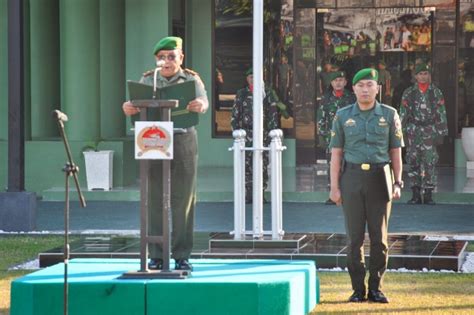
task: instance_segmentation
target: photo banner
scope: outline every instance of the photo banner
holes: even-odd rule
[[[334,10],[325,14],[324,20],[323,43],[325,54],[364,55],[370,55],[375,56],[377,52],[404,51],[431,51],[432,27],[432,13],[422,8],[377,8],[372,9]]]

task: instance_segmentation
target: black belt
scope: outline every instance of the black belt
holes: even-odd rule
[[[185,134],[191,132],[195,130],[195,127],[193,126],[186,128],[175,128],[174,127],[173,132],[175,135],[180,134]]]
[[[388,162],[378,163],[362,163],[360,164],[348,162],[346,160],[345,165],[345,167],[348,169],[354,169],[366,171],[380,169],[382,169],[385,165],[389,164]]]

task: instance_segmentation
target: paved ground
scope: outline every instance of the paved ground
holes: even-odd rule
[[[443,204],[432,206],[414,206],[403,204],[394,204],[390,221],[389,232],[394,233],[427,234],[438,235],[470,234],[474,236],[474,205],[451,205]],[[138,233],[139,225],[139,202],[89,201],[87,208],[81,209],[78,202],[71,202],[70,230],[74,231],[97,230],[130,230]],[[284,230],[288,232],[303,232],[344,233],[344,226],[342,208],[334,206],[328,206],[321,203],[309,203],[289,202],[284,204],[283,216]],[[201,202],[197,204],[195,231],[229,231],[233,229],[233,202]],[[60,231],[64,229],[64,206],[63,202],[40,201],[38,206],[37,219],[37,231]],[[270,205],[266,204],[264,208],[264,229],[269,229],[270,223]],[[247,209],[247,228],[251,229],[251,209]]]

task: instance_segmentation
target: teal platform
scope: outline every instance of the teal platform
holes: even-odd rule
[[[122,280],[116,279],[127,271],[139,269],[139,259],[72,259],[69,264],[69,314],[73,315],[168,314],[177,315],[184,314],[227,315],[306,314],[314,308],[319,300],[319,285],[314,261],[254,260],[239,260],[205,259],[191,260],[194,266],[194,270],[190,278],[183,280]],[[11,291],[11,315],[58,315],[63,313],[63,275],[64,267],[61,263],[33,273],[13,281]]]

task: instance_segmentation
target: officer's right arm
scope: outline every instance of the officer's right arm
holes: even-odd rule
[[[342,205],[342,200],[339,180],[343,155],[343,148],[332,148],[331,151],[330,175],[330,199],[338,205]]]
[[[138,108],[134,106],[133,105],[131,101],[126,101],[125,103],[124,101],[122,108],[125,115],[128,116],[134,115],[140,112],[139,108]]]
[[[331,152],[330,175],[330,199],[334,201],[338,205],[342,205],[342,200],[339,182],[340,176],[341,167],[343,158],[344,138],[343,131],[343,127],[337,113],[333,120],[333,124],[331,132],[331,139],[330,144]]]

